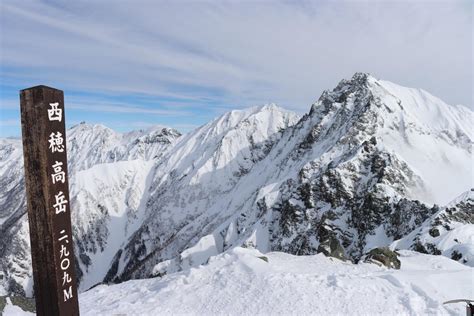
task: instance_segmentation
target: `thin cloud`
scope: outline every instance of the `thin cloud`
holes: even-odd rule
[[[202,125],[194,124],[177,124],[173,125],[173,129],[174,128],[181,132],[185,133],[193,130],[201,126]]]
[[[19,98],[17,99],[0,99],[0,110],[19,110],[20,108],[20,100]]]
[[[69,109],[79,110],[91,112],[101,112],[124,113],[149,114],[164,116],[180,116],[191,115],[191,112],[181,111],[164,110],[149,108],[128,106],[112,104],[88,104],[90,105],[70,103],[68,106]]]
[[[1,58],[3,83],[19,85],[39,81],[77,91],[114,94],[121,93],[150,95],[158,99],[171,98],[181,99],[174,105],[170,102],[154,109],[113,103],[97,105],[92,111],[127,113],[138,110],[141,114],[178,115],[194,115],[195,111],[189,111],[183,100],[193,101],[196,109],[213,115],[227,109],[274,102],[301,113],[307,111],[323,90],[334,87],[340,79],[349,77],[356,71],[372,72],[377,77],[409,86],[422,88],[450,103],[472,106],[472,13],[466,1],[438,2],[378,2],[330,1],[276,2],[163,2],[159,1],[115,2],[65,1],[55,5],[48,2],[1,1],[2,21]],[[92,109],[84,105],[73,103],[77,110]],[[94,104],[95,99],[91,96],[87,104]]]
[[[9,119],[7,120],[0,120],[0,126],[5,127],[15,127],[20,126],[20,121],[18,120],[13,119]]]

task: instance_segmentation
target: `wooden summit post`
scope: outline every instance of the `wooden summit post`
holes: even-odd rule
[[[64,98],[63,91],[45,86],[37,86],[20,91],[20,98],[22,133],[27,204],[34,283],[34,293],[36,301],[36,315],[54,316],[59,315],[79,315],[77,287],[75,273],[75,260],[71,226],[69,189],[68,184],[64,105]]]

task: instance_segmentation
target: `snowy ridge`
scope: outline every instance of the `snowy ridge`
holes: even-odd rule
[[[114,131],[102,125],[98,124],[91,125],[84,122],[73,127],[67,131],[68,149],[70,153],[68,156],[68,162],[72,170],[77,171],[87,169],[99,163],[106,163],[127,160],[141,159],[145,160],[156,159],[160,157],[170,145],[174,143],[181,135],[178,131],[170,128],[158,126],[143,130],[135,131],[123,134]]]
[[[471,189],[461,194],[446,205],[445,204],[445,208],[451,208],[456,207],[461,203],[463,203],[474,204],[474,188],[471,188]]]

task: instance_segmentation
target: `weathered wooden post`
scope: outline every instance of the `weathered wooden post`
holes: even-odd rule
[[[63,91],[45,86],[37,86],[20,91],[21,118],[28,214],[34,282],[34,289],[37,315],[79,315],[78,300],[70,213],[66,145],[64,103]]]

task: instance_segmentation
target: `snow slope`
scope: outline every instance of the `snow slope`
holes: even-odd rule
[[[233,315],[269,315],[282,314],[307,315],[460,315],[464,313],[464,305],[442,305],[443,301],[463,297],[473,297],[474,270],[444,257],[425,255],[408,251],[401,251],[401,270],[391,270],[371,264],[352,264],[329,258],[320,254],[311,256],[295,256],[283,253],[271,253],[263,254],[255,250],[236,248],[211,259],[209,264],[160,278],[128,281],[114,286],[100,285],[80,295],[81,314],[86,315],[130,314],[143,315],[177,314],[208,315],[224,314]]]
[[[133,131],[128,133],[118,133],[107,127],[100,124],[92,124],[80,123],[67,131],[68,149],[68,159],[69,169],[74,171],[85,170],[99,163],[106,163],[119,161],[140,159],[145,160],[158,159],[181,135],[179,132],[171,128],[160,126],[154,126],[144,130]]]
[[[379,133],[381,139],[384,146],[402,157],[408,164],[424,181],[426,192],[419,192],[417,197],[428,203],[446,204],[459,194],[474,186],[474,178],[473,159],[474,119],[473,112],[469,109],[460,105],[452,106],[423,90],[403,87],[387,81],[379,80],[371,77],[369,81],[371,85],[376,86],[374,95],[381,98],[386,111],[382,128]],[[402,139],[399,134],[403,135]]]
[[[154,161],[145,161],[139,159],[135,160],[95,165],[91,168],[77,173],[74,182],[71,186],[72,204],[81,211],[72,213],[73,228],[75,236],[85,236],[77,241],[80,251],[79,263],[83,276],[80,283],[80,289],[87,289],[96,284],[102,282],[116,253],[135,230],[142,225],[144,205],[148,196],[146,191],[149,185],[149,175],[154,165]]]

